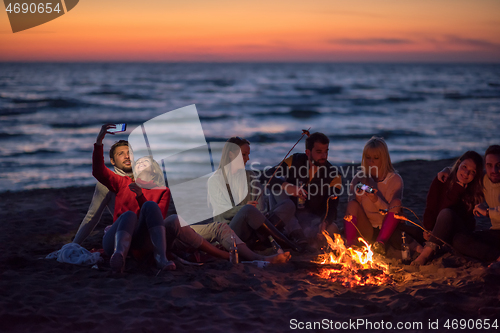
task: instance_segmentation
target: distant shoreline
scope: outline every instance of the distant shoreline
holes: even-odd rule
[[[500,65],[500,62],[457,61],[457,62],[447,60],[439,61],[388,61],[361,61],[357,62],[349,61],[334,61],[330,62],[326,61],[266,61],[265,60],[261,61],[152,61],[143,60],[131,61],[104,61],[98,60],[76,61],[66,60],[60,61],[46,60],[48,61],[38,60],[28,61],[0,61],[0,65],[3,64],[108,64],[173,64],[215,64],[232,65],[230,64],[240,65],[251,64],[249,65],[260,64],[308,64],[306,65],[316,64],[320,65],[325,64],[332,64],[347,65],[351,64],[356,65],[437,65],[441,66],[446,65]]]

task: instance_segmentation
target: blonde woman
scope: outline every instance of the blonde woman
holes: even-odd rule
[[[364,146],[361,165],[361,170],[352,181],[350,188],[348,205],[344,222],[347,244],[352,245],[356,244],[359,235],[369,242],[375,242],[373,249],[380,253],[385,253],[385,247],[399,223],[394,214],[399,213],[403,194],[403,181],[392,165],[387,145],[383,138],[373,136]],[[372,192],[363,190],[358,187],[359,182],[372,188]],[[380,214],[383,210],[387,214]]]

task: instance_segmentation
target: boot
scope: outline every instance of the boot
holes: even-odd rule
[[[346,247],[350,247],[355,244],[356,244],[357,240],[357,231],[356,227],[357,223],[357,218],[354,216],[348,216],[344,217],[344,224],[346,240]]]
[[[114,252],[110,259],[110,266],[113,272],[118,273],[123,273],[125,265],[125,260],[129,250],[132,238],[131,234],[126,231],[117,231],[115,235],[115,245]]]
[[[148,229],[149,230],[150,238],[154,248],[154,258],[157,264],[157,268],[161,270],[175,270],[175,263],[167,259],[166,254],[166,231],[165,227],[160,225],[160,226],[153,227]]]
[[[316,252],[316,249],[310,245],[302,229],[298,229],[291,232],[290,232],[289,236],[291,240],[297,244],[301,253],[305,252],[308,253],[312,253]]]
[[[300,252],[299,249],[300,250],[298,246],[292,242],[278,230],[274,226],[271,222],[266,219],[262,225],[257,229],[257,232],[259,232],[265,235],[270,235],[282,246],[288,248],[290,248],[295,251]]]
[[[396,218],[394,212],[389,212],[385,218],[383,222],[382,226],[376,241],[373,245],[374,251],[380,254],[385,255],[386,251],[386,244],[389,239],[395,230],[399,222]]]

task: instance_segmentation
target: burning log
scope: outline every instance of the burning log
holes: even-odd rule
[[[325,230],[323,234],[328,242],[328,246],[325,250],[324,254],[319,256],[317,261],[318,271],[315,275],[321,278],[340,283],[344,286],[351,288],[356,286],[373,285],[379,285],[391,283],[392,279],[388,274],[388,266],[381,262],[375,262],[373,258],[373,253],[370,246],[361,238],[358,239],[366,245],[358,250],[351,248],[346,248],[342,239],[339,234],[334,234],[333,240]]]

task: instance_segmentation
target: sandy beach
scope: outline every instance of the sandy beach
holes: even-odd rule
[[[500,280],[498,275],[491,275],[481,263],[448,253],[421,267],[405,266],[395,259],[389,260],[393,281],[390,285],[350,288],[316,277],[314,266],[307,263],[313,258],[306,255],[294,255],[289,263],[261,268],[242,264],[234,266],[225,261],[215,261],[196,267],[179,264],[176,271],[156,276],[156,271],[133,266],[121,277],[112,276],[106,271],[44,259],[47,254],[70,242],[87,210],[94,187],[64,188],[1,193],[0,254],[0,332],[285,332],[314,327],[312,322],[319,322],[324,331],[383,332],[453,331],[452,323],[455,319],[457,331],[483,331],[476,323],[500,323]],[[451,164],[452,160],[434,161],[408,161],[394,165],[404,179],[404,205],[412,209],[421,217],[424,210],[427,191],[433,178],[443,167]],[[86,249],[100,248],[104,227],[112,222],[111,216],[106,212],[95,231],[83,244]],[[339,208],[339,216],[343,216],[347,199],[344,195]],[[461,318],[470,325],[460,330]]]

